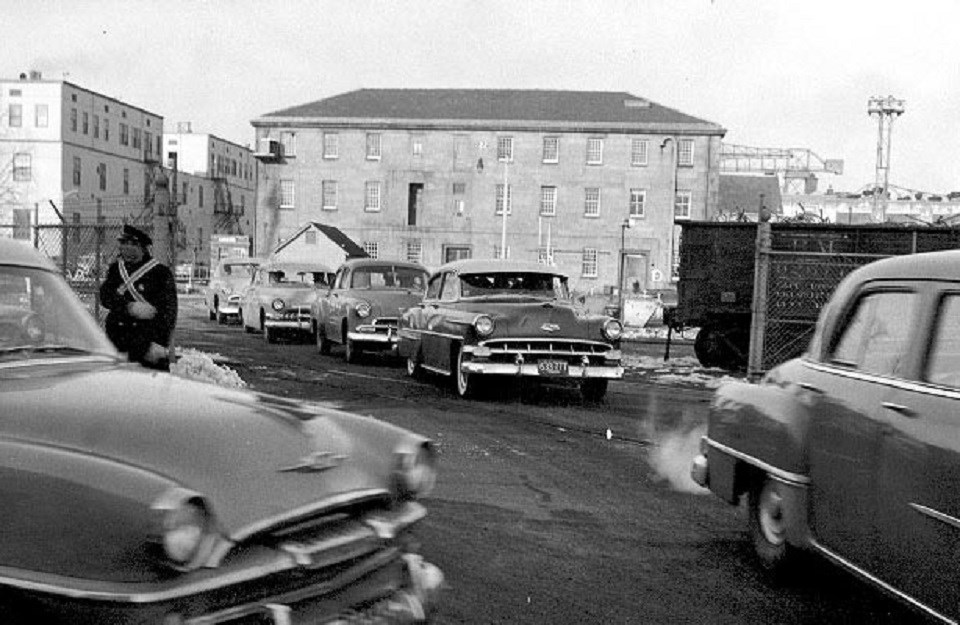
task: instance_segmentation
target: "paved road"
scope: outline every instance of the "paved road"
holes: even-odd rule
[[[441,377],[411,381],[398,361],[373,355],[357,365],[344,364],[340,349],[321,357],[310,343],[266,345],[260,336],[208,321],[197,302],[185,297],[177,339],[181,345],[220,355],[253,389],[316,400],[398,424],[436,439],[441,454],[441,476],[436,490],[426,503],[431,511],[421,531],[424,553],[444,569],[450,585],[437,623],[716,623],[903,624],[916,619],[914,614],[824,563],[811,562],[802,579],[781,587],[765,579],[754,564],[745,538],[743,512],[697,490],[686,476],[711,393],[702,381],[690,384],[688,375],[671,376],[670,367],[633,371],[625,382],[614,383],[603,406],[585,406],[575,391],[557,388],[537,389],[507,385],[476,401],[459,400]],[[649,354],[662,355],[662,346],[647,347]]]

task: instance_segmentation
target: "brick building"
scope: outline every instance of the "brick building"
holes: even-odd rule
[[[719,199],[719,154],[724,128],[628,93],[526,90],[362,89],[254,118],[260,167],[257,200],[257,254],[270,249],[311,221],[334,225],[375,256],[416,260],[431,268],[460,257],[530,259],[553,263],[571,275],[573,287],[581,292],[610,293],[621,283],[629,290],[670,289],[676,219],[704,219],[716,213]]]

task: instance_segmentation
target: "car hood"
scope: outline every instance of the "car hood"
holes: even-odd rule
[[[294,287],[290,288],[278,288],[260,289],[257,296],[260,301],[268,304],[277,298],[282,299],[287,307],[298,306],[309,306],[316,296],[315,289],[309,288]]]
[[[226,534],[236,538],[295,510],[305,511],[337,498],[366,493],[373,497],[389,495],[392,488],[394,454],[401,444],[421,444],[419,436],[377,420],[320,406],[247,391],[228,389],[124,364],[93,367],[88,363],[82,366],[20,367],[13,373],[0,369],[0,403],[4,408],[0,423],[0,437],[96,456],[150,471],[206,496]],[[309,461],[319,452],[334,460],[330,468],[319,469]]]
[[[514,302],[498,301],[492,298],[473,302],[460,302],[465,312],[490,315],[495,323],[494,333],[490,338],[534,337],[574,339],[605,341],[600,330],[608,317],[588,314],[566,303],[554,301],[526,302]]]

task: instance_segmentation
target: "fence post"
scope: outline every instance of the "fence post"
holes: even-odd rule
[[[755,253],[755,270],[753,296],[751,310],[751,323],[747,378],[753,380],[763,375],[763,358],[768,296],[768,285],[770,266],[772,238],[770,222],[760,222],[758,226]]]

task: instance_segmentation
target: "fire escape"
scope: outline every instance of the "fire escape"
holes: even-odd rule
[[[211,178],[214,186],[214,201],[213,234],[242,234],[241,217],[243,213],[241,207],[234,205],[228,181],[225,177],[219,176]]]

